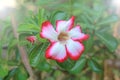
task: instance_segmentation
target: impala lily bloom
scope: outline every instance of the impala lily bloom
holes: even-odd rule
[[[74,27],[73,26],[75,17],[73,16],[67,21],[61,20],[57,20],[56,23],[56,31],[53,27],[49,21],[45,21],[42,25],[42,32],[41,30],[40,35],[43,39],[44,38],[48,39],[51,43],[49,47],[47,48],[45,56],[47,57],[45,58],[53,59],[59,62],[63,62],[69,57],[73,60],[78,60],[80,56],[83,53],[84,49],[84,45],[80,42],[87,39],[88,39],[89,36],[83,33],[82,32],[79,25],[78,25]]]
[[[36,37],[34,36],[28,36],[26,39],[33,44],[36,40]]]

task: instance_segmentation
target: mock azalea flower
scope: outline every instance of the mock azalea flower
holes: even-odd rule
[[[33,44],[36,40],[36,36],[28,36],[26,39]]]
[[[43,38],[45,38],[49,40],[50,42],[50,44],[46,51],[46,55],[45,53],[46,58],[51,59],[53,59],[59,62],[64,62],[68,57],[72,59],[73,60],[78,60],[81,55],[82,54],[84,50],[84,45],[80,42],[87,39],[88,39],[89,36],[86,34],[82,33],[82,31],[79,25],[78,25],[74,27],[73,26],[75,17],[73,15],[68,21],[62,20],[57,20],[56,23],[56,31],[50,22],[48,21],[43,22],[42,27],[42,31],[40,32],[40,36]]]

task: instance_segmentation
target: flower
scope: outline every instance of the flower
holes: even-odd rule
[[[73,28],[75,18],[73,15],[68,21],[62,20],[57,20],[56,23],[56,31],[53,27],[52,24],[48,21],[43,22],[42,27],[40,34],[41,37],[44,38],[48,39],[50,42],[50,44],[48,48],[47,49],[45,54],[46,58],[51,59],[53,59],[59,62],[64,62],[68,57],[72,59],[73,60],[78,60],[81,55],[82,54],[84,50],[84,45],[80,42],[87,39],[88,39],[89,35],[82,33],[80,26],[78,25],[74,27]]]
[[[28,36],[26,39],[33,44],[36,40],[36,36]]]

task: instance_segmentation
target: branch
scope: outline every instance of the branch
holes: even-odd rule
[[[31,67],[29,63],[28,57],[26,52],[23,46],[19,46],[17,43],[17,46],[19,50],[22,61],[22,62],[24,65],[30,76],[30,79],[32,80],[36,80],[36,76],[35,76]],[[17,40],[19,39],[17,31],[16,27],[17,29],[17,24],[15,19],[13,15],[11,15],[11,19],[12,27],[14,35]]]

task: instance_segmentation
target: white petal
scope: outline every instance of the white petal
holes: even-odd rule
[[[58,32],[62,32],[70,30],[72,27],[73,26],[75,17],[73,16],[67,21],[61,20],[57,20],[56,23],[56,31]]]
[[[52,42],[57,41],[57,37],[58,35],[56,31],[55,31],[53,27],[49,21],[47,21],[43,23],[42,26],[42,30],[40,34],[41,37],[48,39]]]
[[[70,39],[69,41],[68,39],[66,46],[69,57],[74,60],[78,60],[80,56],[84,50],[84,48],[83,44],[80,43],[76,41],[74,41]]]
[[[46,57],[52,59],[59,61],[57,62],[62,62],[67,59],[67,57],[66,50],[64,45],[58,42],[51,44],[48,48],[46,52]]]
[[[79,25],[69,31],[68,33],[70,37],[74,40],[84,40],[88,39],[89,36],[83,33],[82,32]]]

